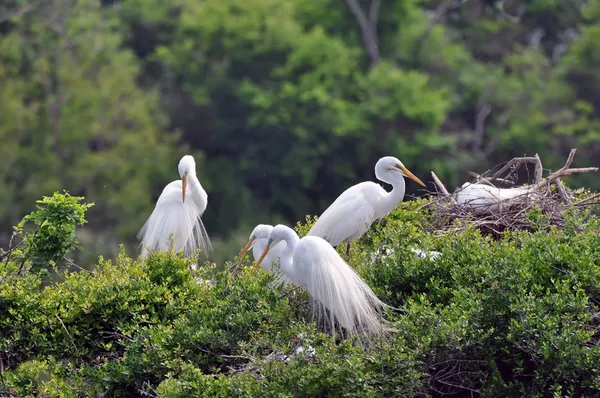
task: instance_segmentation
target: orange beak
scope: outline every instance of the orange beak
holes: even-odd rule
[[[397,167],[409,178],[417,183],[422,186],[425,187],[425,184],[411,172],[405,167],[403,166],[398,165]]]
[[[239,254],[238,257],[240,257],[240,258],[245,255],[248,250],[252,247],[252,243],[254,242],[255,238],[256,237],[251,237],[253,238],[250,238],[244,247]]]
[[[185,202],[187,187],[187,172],[185,172],[182,178],[182,196],[183,202]]]
[[[262,262],[264,258],[267,254],[269,252],[272,241],[270,238],[266,247],[261,256],[257,262],[256,265],[259,266],[261,262]]]

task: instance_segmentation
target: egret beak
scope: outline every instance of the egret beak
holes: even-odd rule
[[[425,187],[425,184],[417,177],[405,167],[400,165],[395,166],[400,169],[406,176],[420,185],[424,187]]]
[[[254,241],[256,237],[251,237],[246,244],[239,254],[238,257],[243,257],[246,253],[252,246],[252,244]]]
[[[185,202],[187,187],[187,172],[185,172],[182,178],[182,196],[183,202]]]
[[[269,239],[268,243],[261,256],[257,262],[256,265],[259,266],[262,261],[269,251],[272,243],[273,241],[273,239]]]

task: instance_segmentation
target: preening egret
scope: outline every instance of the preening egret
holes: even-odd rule
[[[279,254],[282,271],[292,282],[307,289],[313,299],[313,313],[317,312],[318,320],[326,322],[333,328],[337,319],[338,329],[342,335],[371,335],[384,334],[391,330],[383,317],[386,305],[378,299],[371,289],[341,257],[329,243],[320,237],[308,236],[300,239],[293,229],[283,225],[277,225],[270,232],[267,245],[258,261],[259,265],[268,254],[271,248],[283,241],[287,244]],[[325,309],[329,310],[329,315],[324,317]]]
[[[186,155],[179,162],[178,169],[181,180],[173,181],[166,186],[158,199],[154,210],[140,231],[138,237],[142,242],[142,256],[146,255],[149,250],[169,250],[169,236],[172,232],[173,248],[177,251],[184,250],[185,255],[194,254],[199,248],[204,252],[210,250],[211,244],[202,222],[201,218],[207,206],[207,194],[200,183],[196,175],[196,166],[193,156]]]
[[[273,225],[263,224],[258,224],[251,233],[248,241],[238,256],[240,257],[244,256],[247,251],[252,247],[253,256],[256,262],[258,260],[268,244],[269,235],[273,229]],[[286,241],[282,241],[274,245],[272,245],[268,253],[260,265],[265,270],[273,272],[273,266],[279,263],[279,257],[282,250],[286,245]]]
[[[388,156],[380,159],[375,166],[375,174],[378,180],[388,183],[394,188],[389,193],[379,185],[370,181],[360,183],[349,188],[345,191],[329,206],[312,227],[307,235],[321,237],[335,247],[346,241],[348,254],[351,241],[358,239],[367,231],[375,220],[383,218],[398,206],[403,199],[405,192],[405,186],[404,175],[423,186],[426,186],[395,157]]]

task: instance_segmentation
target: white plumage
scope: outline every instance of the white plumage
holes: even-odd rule
[[[327,241],[315,236],[307,236],[301,239],[291,228],[283,225],[277,225],[270,232],[267,246],[258,261],[258,265],[266,257],[271,247],[283,241],[286,245],[279,254],[282,271],[294,283],[307,289],[313,299],[313,311],[320,321],[324,322],[333,327],[335,319],[338,324],[338,329],[342,334],[353,335],[376,335],[388,332],[390,329],[383,317],[384,311],[387,306],[379,300],[370,288],[340,256],[337,252]],[[327,316],[325,309],[329,312]]]
[[[182,179],[171,182],[164,189],[160,196],[152,213],[138,234],[138,238],[142,241],[142,256],[146,256],[149,250],[167,251],[170,247],[169,237],[172,233],[173,247],[176,251],[184,250],[186,256],[192,255],[199,249],[205,252],[211,249],[211,244],[202,222],[201,218],[207,206],[207,195],[196,176],[195,162],[193,156],[187,155],[180,160],[178,167],[179,173]]]
[[[513,204],[512,200],[525,196],[535,191],[535,187],[522,187],[503,189],[480,183],[472,183],[466,182],[456,194],[457,203],[461,205],[466,205],[478,210],[488,210],[494,212],[503,212],[508,207]]]
[[[404,197],[405,189],[404,175],[423,186],[425,185],[405,167],[396,157],[382,157],[376,164],[375,171],[376,178],[393,186],[393,190],[389,193],[378,184],[371,182],[360,183],[349,188],[340,195],[325,211],[317,220],[307,235],[321,237],[335,247],[346,241],[349,247],[350,242],[359,238],[367,231],[375,220],[383,218],[397,207]]]

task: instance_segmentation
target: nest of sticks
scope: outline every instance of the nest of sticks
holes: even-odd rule
[[[514,158],[496,171],[490,170],[482,174],[469,172],[475,179],[450,193],[433,171],[432,176],[439,191],[431,193],[437,197],[426,205],[431,208],[434,218],[434,226],[439,231],[458,231],[473,225],[484,234],[500,239],[504,231],[535,230],[563,225],[565,210],[586,206],[600,204],[600,194],[586,195],[584,190],[571,190],[562,185],[561,178],[572,174],[596,172],[598,167],[571,168],[576,149],[572,149],[563,167],[543,178],[543,167],[539,156]],[[533,181],[529,184],[517,186],[520,171],[529,170],[527,165],[534,165]],[[544,218],[543,224],[532,215],[533,211]]]

